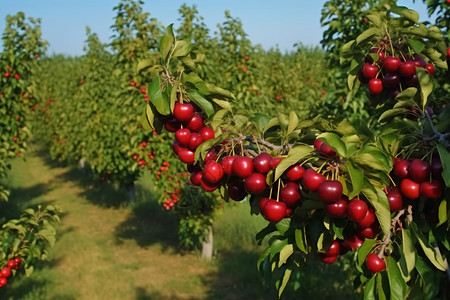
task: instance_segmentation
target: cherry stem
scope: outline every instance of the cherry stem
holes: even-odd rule
[[[391,229],[383,241],[379,251],[378,256],[381,259],[383,259],[385,255],[385,250],[388,244],[389,245],[391,243],[391,239],[393,234],[396,229],[396,228],[401,216],[402,216],[405,214],[406,210],[404,207],[402,210],[398,211],[398,212],[395,217],[391,220]]]

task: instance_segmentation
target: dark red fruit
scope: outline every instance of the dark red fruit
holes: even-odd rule
[[[212,183],[208,181],[202,175],[201,186],[206,192],[211,192],[215,190],[219,187],[219,183]]]
[[[401,61],[399,57],[393,57],[389,56],[385,58],[383,66],[384,70],[388,73],[392,73],[396,72],[399,68],[401,63]]]
[[[405,61],[400,64],[399,71],[400,75],[407,78],[411,78],[412,76],[416,74],[415,68],[416,66],[414,62],[415,61]]]
[[[356,234],[352,234],[347,236],[346,236],[343,243],[345,248],[346,248],[351,251],[355,251],[363,244],[363,240],[361,240]]]
[[[270,162],[272,159],[271,155],[265,152],[263,152],[261,153],[253,159],[253,166],[254,170],[258,172],[263,174],[267,174],[270,170]]]
[[[430,75],[434,75],[435,71],[435,66],[432,64],[426,64],[425,68],[426,70]]]
[[[186,127],[192,131],[199,131],[203,128],[204,122],[203,124],[203,120],[200,115],[194,114],[191,118],[187,123]]]
[[[401,194],[410,199],[415,199],[419,198],[420,194],[420,184],[411,180],[408,178],[401,180],[400,186],[400,190]]]
[[[201,185],[202,175],[203,177],[202,171],[196,171],[192,173],[191,174],[190,179],[191,183],[197,186],[199,186]]]
[[[347,214],[350,220],[357,222],[363,220],[367,213],[368,209],[368,208],[367,204],[362,200],[357,199],[355,198],[348,203],[347,212]]]
[[[408,172],[410,163],[407,160],[399,158],[396,158],[394,161],[394,166],[393,170],[395,175],[399,178],[407,178],[409,173]]]
[[[187,164],[191,164],[195,162],[195,152],[185,148],[181,148],[177,154],[180,160],[185,163]]]
[[[319,187],[321,183],[325,180],[325,177],[321,174],[317,173],[314,169],[307,169],[303,175],[302,179],[302,183],[305,188],[310,191],[316,191]]]
[[[400,82],[400,78],[397,74],[389,73],[385,75],[382,80],[384,86],[391,88],[396,88],[399,86]]]
[[[305,171],[303,167],[298,164],[295,164],[291,166],[285,171],[285,176],[287,180],[292,181],[297,181],[301,179]]]
[[[389,203],[391,213],[392,212],[393,212],[401,210],[403,206],[403,199],[400,193],[397,188],[391,188],[387,194],[387,198]]]
[[[293,207],[297,205],[301,199],[301,194],[298,183],[292,182],[287,182],[285,186],[280,190],[280,200],[284,202],[289,207]]]
[[[199,133],[193,132],[192,132],[190,136],[190,138],[188,144],[188,148],[193,151],[195,151],[199,145],[203,143],[203,141],[204,141]]]
[[[420,183],[429,180],[430,172],[431,167],[429,163],[421,160],[419,159],[415,159],[411,161],[408,171],[409,177],[409,178],[418,183]]]
[[[418,77],[415,73],[414,75],[403,82],[404,86],[407,87],[417,87],[419,83]]]
[[[420,193],[424,196],[431,199],[436,199],[441,197],[444,189],[444,187],[443,183],[439,180],[434,180],[430,182],[426,181],[421,183],[420,186]]]
[[[172,146],[172,148],[174,152],[174,153],[178,155],[179,151],[182,149],[183,149],[185,148],[181,146],[178,142],[174,142]]]
[[[223,168],[221,164],[214,161],[208,161],[205,165],[203,172],[203,175],[205,179],[211,183],[216,183],[220,181],[223,178],[224,174]]]
[[[265,205],[266,205],[269,200],[273,200],[272,199],[265,197],[264,197],[260,199],[259,206],[260,212],[263,213]]]
[[[179,103],[175,103],[173,114],[175,118],[176,119],[180,122],[184,122],[190,120],[192,117],[194,113],[194,108],[191,104],[187,103],[181,103],[177,102]]]
[[[273,222],[278,222],[283,219],[286,215],[286,204],[283,202],[279,202],[275,200],[269,199],[271,200],[267,200],[267,202],[264,207],[263,214],[268,221]]]
[[[266,176],[260,173],[256,172],[254,173],[253,173],[247,177],[245,179],[244,183],[246,191],[251,194],[259,194],[263,192],[266,188],[267,187],[266,182]]]
[[[331,264],[337,261],[338,256],[327,256],[320,254],[319,257],[322,262],[327,264]]]
[[[245,178],[249,176],[253,173],[253,162],[252,158],[247,157],[243,156],[237,156],[234,160],[232,166],[232,173],[237,176],[241,178]]]
[[[376,77],[379,71],[377,66],[369,63],[365,63],[363,67],[362,71],[365,77],[371,79]]]
[[[189,142],[191,134],[191,132],[189,129],[185,128],[181,129],[178,129],[175,134],[175,138],[178,143],[184,146],[187,146]]]
[[[7,279],[4,277],[0,277],[0,287],[3,287],[7,285]]]
[[[335,240],[334,240],[328,249],[325,253],[323,253],[324,255],[329,257],[330,256],[338,256],[340,253],[340,246],[339,241]]]
[[[341,183],[337,180],[324,180],[319,186],[317,191],[320,199],[327,204],[329,204],[337,201],[341,199],[343,190],[343,187]]]
[[[179,129],[181,128],[181,123],[177,120],[174,118],[171,119],[164,123],[164,127],[167,131],[171,132],[175,132]]]
[[[371,226],[363,228],[359,228],[357,231],[357,236],[363,240],[367,238],[370,239],[375,238],[378,233],[380,232],[380,228],[377,222],[371,225]]]
[[[374,224],[376,220],[375,213],[373,208],[368,208],[367,212],[363,219],[362,220],[357,222],[358,226],[361,228],[365,228],[370,226]]]
[[[431,171],[433,178],[438,179],[442,178],[442,175],[443,169],[441,160],[438,158],[434,158],[431,163]]]
[[[216,161],[218,157],[217,156],[216,152],[214,150],[210,150],[210,152],[209,150],[205,156],[204,161],[204,163],[207,163],[209,161]]]
[[[232,166],[233,162],[236,157],[237,156],[227,156],[223,158],[221,162],[224,172],[226,175],[230,176],[233,174],[232,170]]]
[[[366,266],[369,271],[373,273],[377,273],[386,269],[386,265],[383,259],[379,258],[375,253],[371,253],[367,256],[366,261]]]
[[[426,62],[423,57],[422,58],[419,54],[415,54],[414,57],[414,62],[416,67],[425,68],[426,64]]]
[[[337,201],[333,203],[327,204],[325,208],[328,215],[335,218],[343,218],[347,216],[347,211],[348,201],[342,198]]]
[[[236,179],[232,180],[228,183],[228,194],[231,199],[235,201],[240,201],[244,199],[247,195],[244,184],[241,180]]]
[[[319,151],[323,153],[328,156],[332,157],[336,155],[336,152],[329,146],[325,143],[322,143],[322,144],[319,149]]]
[[[8,259],[7,266],[10,268],[15,268],[16,266],[15,260],[14,259],[10,259],[9,261]]]
[[[383,90],[383,83],[381,79],[377,78],[371,78],[368,83],[369,91],[373,94],[380,94]]]
[[[213,139],[215,135],[215,131],[209,127],[207,125],[200,130],[200,134],[203,140],[205,141],[211,139]]]
[[[3,277],[8,278],[11,274],[11,268],[9,267],[4,267],[0,272],[0,277]]]
[[[273,170],[277,167],[282,160],[282,158],[280,157],[273,157],[270,162],[270,169]]]

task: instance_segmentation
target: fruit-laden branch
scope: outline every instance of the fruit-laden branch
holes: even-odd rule
[[[402,226],[401,225],[400,223],[400,219],[407,211],[409,219],[412,215],[412,208],[410,204],[407,209],[405,208],[402,209],[398,211],[396,215],[391,221],[391,229],[388,234],[383,241],[378,254],[379,258],[383,259],[385,255],[385,250],[386,248],[391,242],[392,235],[394,234],[398,225]]]
[[[428,139],[431,139],[429,140],[438,139],[438,142],[443,145],[447,148],[450,147],[450,133],[447,133],[443,134],[438,131],[437,130],[434,126],[434,125],[428,112],[429,111],[425,111],[425,113],[424,113],[427,120],[434,135]]]
[[[268,148],[272,150],[286,151],[290,149],[292,146],[292,144],[283,145],[279,146],[280,145],[275,145],[269,142],[257,137],[250,135],[248,136],[243,136],[242,139],[247,141],[254,142]]]

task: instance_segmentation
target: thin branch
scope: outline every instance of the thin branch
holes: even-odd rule
[[[391,240],[392,236],[396,229],[400,219],[400,217],[404,215],[406,211],[405,207],[404,209],[400,210],[397,214],[391,221],[391,229],[383,241],[378,254],[379,258],[383,259],[385,255],[385,253],[384,253],[386,248],[391,242]]]
[[[450,133],[447,133],[443,134],[438,131],[437,130],[434,126],[434,125],[428,112],[429,111],[425,111],[424,114],[427,120],[434,135],[428,139],[435,139],[437,138],[439,143],[444,145],[445,147],[449,147],[450,145],[448,139],[450,139]]]

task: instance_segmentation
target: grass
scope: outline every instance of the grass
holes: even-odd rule
[[[21,209],[41,203],[51,203],[59,205],[64,211],[56,245],[51,251],[51,260],[39,264],[30,278],[16,277],[0,293],[0,299],[11,300],[43,299],[47,300],[96,299],[176,300],[243,299],[276,299],[273,288],[264,284],[256,268],[256,261],[262,249],[255,244],[254,235],[267,223],[260,216],[250,216],[248,203],[228,203],[214,225],[216,257],[210,262],[203,261],[198,253],[181,253],[177,246],[177,219],[162,209],[152,197],[152,188],[149,181],[143,180],[137,184],[137,201],[132,205],[125,205],[126,194],[108,186],[94,188],[86,184],[85,176],[81,171],[50,161],[44,150],[37,148],[28,155],[27,161],[19,160],[14,161],[10,176],[11,198],[9,202],[1,205],[0,210],[10,217],[17,217]],[[284,299],[327,299],[316,295],[326,295],[335,299],[351,299],[351,287],[347,280],[343,283],[341,279],[350,274],[336,267],[331,274],[320,264],[313,264],[303,279],[300,294],[288,290]],[[328,293],[312,293],[326,288]],[[335,276],[336,272],[342,277]]]

